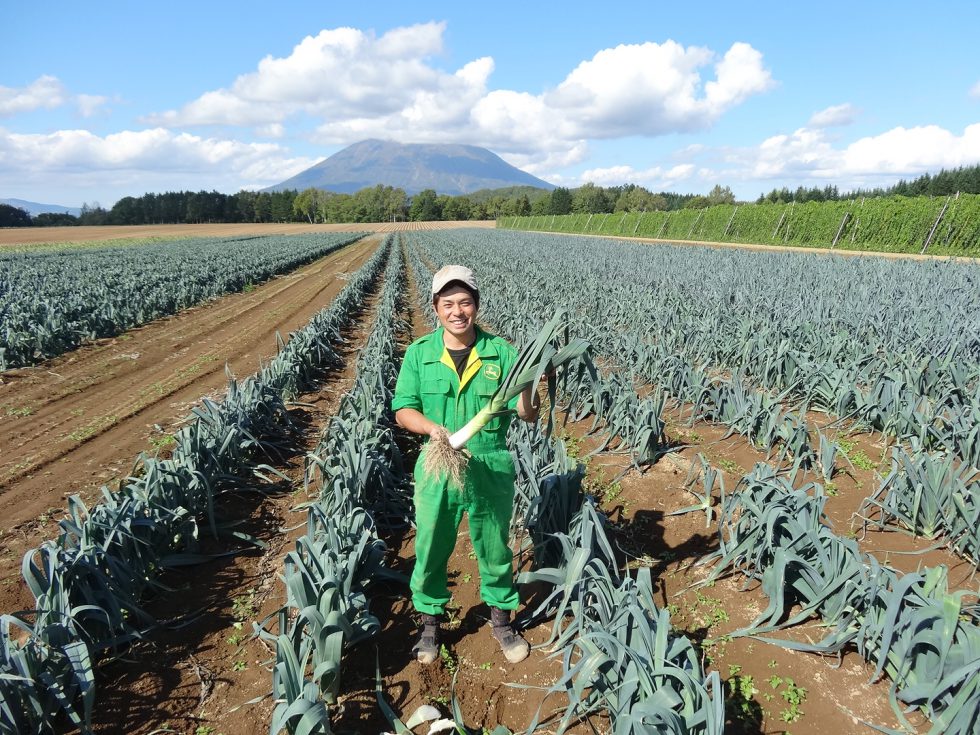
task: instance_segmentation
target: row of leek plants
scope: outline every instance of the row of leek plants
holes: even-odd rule
[[[980,456],[980,351],[970,325],[976,326],[975,267],[955,264],[902,264],[837,260],[789,254],[723,253],[663,247],[655,249],[579,238],[552,238],[493,232],[485,233],[426,233],[426,248],[439,259],[465,249],[467,259],[481,263],[496,276],[493,283],[515,281],[514,296],[547,313],[555,298],[571,307],[591,329],[587,336],[603,354],[618,356],[649,381],[675,383],[711,366],[711,380],[699,379],[690,384],[691,399],[726,372],[800,406],[797,418],[807,409],[825,411],[930,449],[944,449],[977,466]],[[764,446],[773,438],[772,430],[753,430],[749,419],[738,430]],[[602,282],[601,297],[590,291],[563,288],[564,282]],[[948,306],[934,288],[936,279],[949,280]],[[825,292],[845,288],[832,308]],[[801,437],[789,420],[781,433]],[[561,260],[553,258],[557,246],[563,253]]]
[[[563,673],[544,693],[543,705],[553,695],[567,697],[567,704],[556,725],[559,735],[575,722],[602,712],[609,718],[614,735],[646,732],[653,728],[666,733],[722,733],[724,726],[724,704],[718,672],[704,674],[698,653],[689,640],[672,632],[668,612],[655,606],[649,570],[640,570],[636,577],[621,575],[608,533],[608,523],[593,499],[582,494],[583,468],[570,458],[562,440],[548,441],[537,427],[515,422],[508,437],[517,473],[514,518],[524,519],[513,531],[527,530],[522,552],[531,551],[533,569],[520,575],[518,582],[551,584],[552,589],[534,609],[526,609],[515,622],[525,628],[553,618],[551,636],[542,644],[563,660]],[[631,443],[630,436],[616,436],[617,423],[609,410],[619,402],[630,404],[629,393],[643,406],[627,383],[614,374],[609,380],[595,377],[579,386],[565,387],[564,396],[573,402],[578,417],[594,412],[607,433],[603,447],[615,440],[629,447],[634,463],[643,458],[638,448],[660,447],[656,441]],[[430,272],[413,248],[412,264],[421,301]],[[663,438],[659,410],[653,409],[657,420],[649,424],[651,433]],[[541,708],[524,732],[529,735],[541,727]],[[522,323],[525,329],[534,327],[532,318],[526,314]]]
[[[553,619],[549,638],[540,645],[562,659],[562,674],[544,693],[542,705],[525,732],[529,735],[541,724],[543,704],[563,695],[568,701],[556,723],[547,719],[558,734],[591,715],[604,714],[610,721],[610,731],[616,735],[655,731],[666,733],[722,733],[725,727],[723,691],[717,672],[704,673],[699,654],[689,639],[672,631],[668,612],[655,605],[649,569],[639,569],[635,577],[620,574],[607,522],[593,498],[582,493],[583,468],[571,464],[560,439],[550,445],[534,428],[518,425],[512,433],[511,446],[517,460],[518,484],[531,499],[523,516],[526,535],[523,549],[532,549],[533,569],[520,575],[519,582],[551,584],[551,589],[533,609],[526,609],[517,622],[526,628]]]
[[[320,258],[363,236],[357,233],[318,233],[314,235],[187,239],[146,244],[136,247],[70,248],[52,252],[0,253],[0,370],[27,365],[61,354],[87,341],[107,337],[216,297],[241,290]]]
[[[617,412],[601,417],[606,424],[616,426],[621,439],[634,455],[644,456],[648,464],[662,454],[660,447],[651,448],[649,439],[656,437],[658,444],[663,445],[662,432],[654,432],[650,408],[658,419],[665,405],[663,391],[691,407],[689,421],[706,420],[720,422],[765,449],[795,458],[803,467],[810,467],[816,457],[811,438],[816,432],[808,425],[803,409],[785,410],[781,403],[785,396],[772,397],[765,391],[748,388],[743,375],[726,376],[703,367],[695,367],[681,354],[663,352],[664,343],[643,341],[632,329],[610,329],[615,322],[599,310],[606,300],[598,300],[586,292],[576,293],[555,282],[551,284],[536,272],[540,264],[524,260],[528,272],[520,272],[502,262],[502,253],[492,248],[467,251],[466,258],[478,271],[495,274],[481,310],[504,334],[519,335],[528,327],[528,314],[549,314],[557,303],[572,305],[573,313],[579,313],[577,329],[612,365],[656,386],[654,397],[641,402],[630,385],[625,401],[614,401]],[[419,243],[436,262],[459,256],[438,233],[417,233]],[[624,395],[615,385],[590,385],[583,388],[599,395],[612,389],[617,399]],[[540,287],[527,289],[528,282],[538,282]]]
[[[385,545],[378,535],[375,523],[406,523],[410,511],[401,456],[393,440],[390,400],[397,375],[397,339],[408,327],[399,319],[405,288],[405,267],[396,247],[386,269],[374,327],[360,356],[352,389],[342,397],[337,414],[330,420],[314,450],[307,455],[307,491],[318,495],[307,509],[306,533],[295,542],[295,548],[286,557],[283,577],[287,594],[286,605],[256,627],[256,634],[274,645],[272,693],[276,703],[269,729],[272,735],[282,732],[309,734],[332,733],[330,715],[340,690],[343,652],[378,633],[380,621],[369,611],[368,587],[375,580],[394,576],[384,565]]]
[[[350,280],[339,296],[286,344],[268,365],[240,383],[230,378],[224,401],[203,400],[193,411],[192,421],[177,432],[170,459],[140,457],[137,471],[116,494],[103,487],[103,501],[91,510],[73,496],[57,537],[25,555],[22,573],[35,599],[34,609],[0,616],[0,733],[53,732],[67,724],[89,733],[96,692],[94,666],[98,660],[115,653],[154,625],[141,603],[148,594],[169,592],[160,579],[165,570],[206,559],[197,553],[200,524],[204,520],[216,537],[226,531],[214,510],[217,493],[268,469],[256,460],[289,442],[293,428],[285,402],[313,384],[320,370],[336,362],[341,328],[351,323],[375,282],[388,250],[383,246]]]
[[[916,535],[932,540],[940,540],[957,553],[971,561],[975,569],[980,567],[980,471],[949,454],[940,452],[911,452],[900,445],[891,449],[890,470],[882,480],[876,493],[866,498],[858,514],[863,520],[864,528],[871,526],[881,528],[891,525],[897,525]]]
[[[976,603],[969,603],[970,592],[949,590],[945,565],[905,574],[880,564],[873,556],[860,551],[855,540],[835,535],[823,511],[826,499],[821,485],[811,482],[796,489],[796,472],[779,475],[768,465],[758,463],[731,494],[723,495],[719,523],[720,545],[716,565],[704,583],[735,572],[759,583],[771,602],[750,626],[731,635],[752,635],[791,649],[839,656],[846,650],[856,650],[875,667],[873,680],[887,673],[891,680],[890,702],[904,728],[915,730],[905,715],[918,708],[931,719],[930,733],[973,734],[980,711],[980,619]],[[831,631],[820,641],[813,644],[765,637],[768,633],[800,623],[817,615]]]

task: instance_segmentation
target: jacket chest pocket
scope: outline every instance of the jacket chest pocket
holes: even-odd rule
[[[423,412],[426,417],[445,426],[447,417],[452,413],[453,405],[452,385],[448,379],[428,379],[421,381],[420,390]]]

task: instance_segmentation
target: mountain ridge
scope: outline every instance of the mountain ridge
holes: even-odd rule
[[[353,193],[361,189],[381,185],[401,188],[411,195],[426,189],[453,196],[471,193],[483,189],[493,189],[514,186],[530,186],[550,190],[555,186],[507,163],[486,148],[463,144],[437,144],[399,143],[374,139],[369,139],[351,145],[296,175],[263,190],[269,192],[288,189],[303,190],[311,187],[339,193]]]
[[[81,213],[81,207],[69,207],[61,205],[47,204],[14,198],[4,198],[0,200],[0,204],[6,204],[13,207],[23,209],[29,213],[31,217],[35,217],[39,214],[46,213],[69,214],[77,216]]]

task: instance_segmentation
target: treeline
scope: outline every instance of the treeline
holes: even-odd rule
[[[401,188],[380,185],[363,189],[353,194],[335,193],[312,188],[301,191],[261,192],[243,191],[230,195],[215,191],[150,193],[137,197],[124,197],[107,210],[96,203],[83,205],[80,215],[44,213],[33,217],[23,209],[0,204],[0,227],[87,225],[114,225],[295,222],[326,223],[444,220],[478,220],[516,213],[520,210],[518,199],[527,200],[527,194],[482,192],[472,197],[440,195],[430,188],[410,197]]]
[[[790,189],[786,188],[774,189],[767,194],[760,195],[756,203],[797,203],[846,200],[861,198],[876,198],[892,196],[949,196],[957,193],[970,194],[980,194],[980,164],[948,170],[944,169],[934,175],[927,173],[911,181],[901,180],[892,187],[882,188],[858,189],[842,193],[834,186]]]
[[[299,222],[322,223],[350,223],[394,221],[483,220],[515,216],[630,213],[695,209],[738,203],[730,187],[717,185],[706,195],[682,194],[662,191],[657,193],[633,184],[605,188],[590,182],[574,189],[559,187],[550,191],[531,187],[511,187],[456,196],[441,195],[430,188],[409,197],[403,189],[381,185],[365,188],[353,194],[335,193],[313,188],[301,191],[261,192],[243,191],[230,195],[215,191],[150,193],[137,197],[124,197],[107,210],[96,204],[83,205],[80,215],[44,213],[33,217],[26,211],[0,203],[0,227],[75,225],[109,225]],[[901,180],[893,187],[840,192],[836,186],[789,189],[784,187],[760,196],[755,203],[805,203],[896,196],[943,196],[958,193],[980,194],[980,165],[927,174],[910,181]]]
[[[409,197],[403,189],[380,185],[363,189],[353,194],[335,193],[313,188],[301,191],[261,192],[243,191],[230,195],[215,191],[150,193],[137,197],[124,197],[107,210],[96,203],[83,205],[80,215],[44,213],[33,217],[24,210],[0,204],[0,227],[36,226],[302,222],[317,223],[349,223],[394,221],[483,220],[525,215],[667,210],[731,202],[735,199],[728,187],[716,187],[707,197],[666,192],[655,193],[636,185],[602,187],[589,183],[575,189],[560,187],[550,191],[528,187],[512,187],[457,196],[441,195],[429,188]]]
[[[530,196],[523,194],[501,212],[499,216],[521,216],[558,215],[582,213],[594,214],[620,212],[666,211],[690,207],[698,207],[734,201],[734,196],[729,188],[717,186],[706,196],[668,192],[655,193],[641,186],[633,184],[610,187],[602,187],[590,182],[575,189],[559,187],[551,191]]]

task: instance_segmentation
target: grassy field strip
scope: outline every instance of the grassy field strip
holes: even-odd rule
[[[270,364],[240,384],[230,380],[226,398],[219,403],[205,399],[193,410],[195,420],[176,433],[172,457],[165,460],[142,458],[142,472],[115,494],[104,489],[104,502],[90,510],[73,497],[58,540],[47,542],[24,558],[24,576],[37,602],[33,612],[2,615],[0,626],[4,634],[0,656],[1,731],[7,732],[56,732],[64,718],[88,733],[95,696],[93,660],[116,653],[154,623],[140,606],[141,595],[158,588],[157,579],[164,569],[198,561],[195,543],[202,526],[216,536],[224,533],[214,513],[214,492],[263,468],[254,464],[257,454],[288,440],[290,421],[285,402],[310,385],[320,371],[337,360],[333,346],[340,338],[340,328],[360,309],[364,294],[374,286],[391,239],[352,278],[336,300],[286,343]]]

